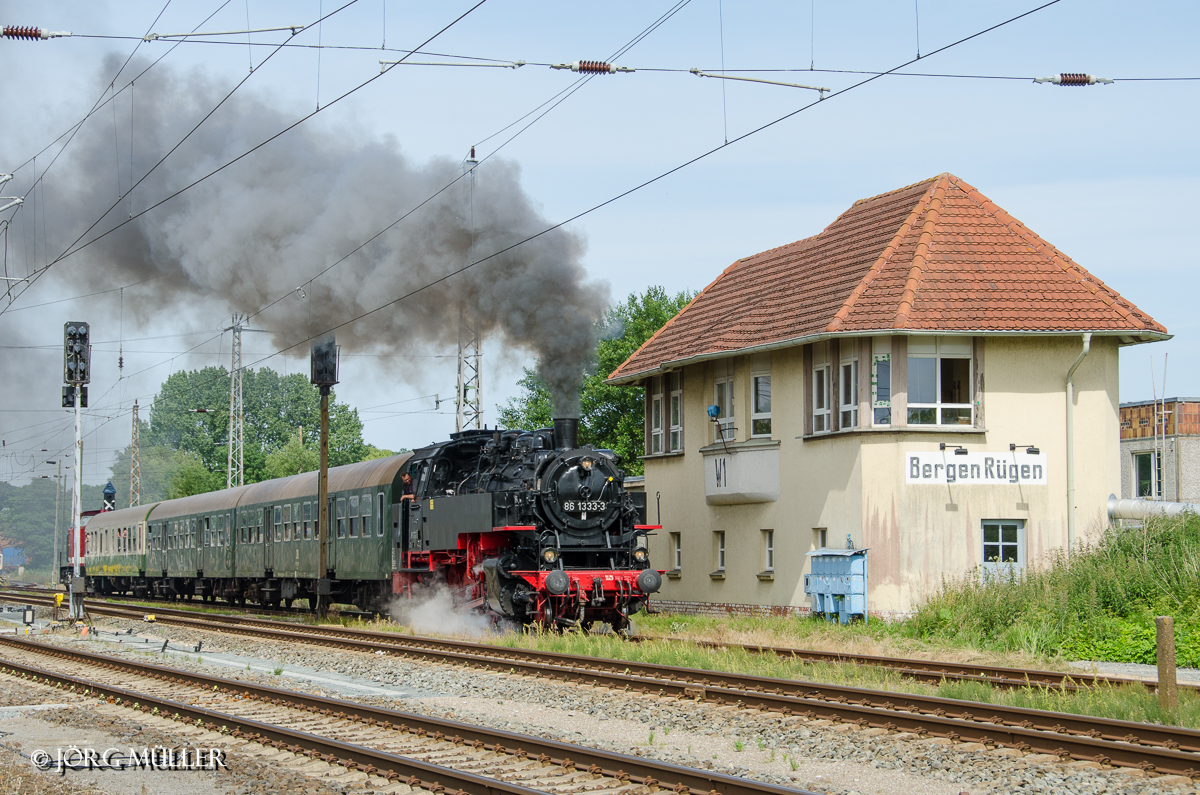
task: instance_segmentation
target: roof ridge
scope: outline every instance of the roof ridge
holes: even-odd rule
[[[833,320],[827,325],[826,330],[830,332],[836,331],[846,320],[859,299],[879,275],[899,246],[902,239],[916,221],[925,206],[925,199],[940,182],[940,177],[931,184],[929,189],[919,198],[910,214],[901,224],[896,233],[864,276],[836,313]],[[922,183],[918,182],[906,187],[879,195],[884,196],[911,188]],[[860,203],[855,201],[855,206]]]
[[[945,195],[949,174],[944,174],[938,179],[929,195],[927,211],[906,281],[897,308],[893,328],[902,329],[906,327],[917,293],[919,283],[925,269],[929,249],[933,239],[933,231],[939,219],[942,201]]]
[[[1114,291],[1088,271],[1031,230],[1020,221],[992,201],[973,186],[958,178],[953,178],[957,187],[971,200],[1028,243],[1039,253],[1056,265],[1065,273],[1072,275],[1078,283],[1140,329],[1147,329],[1147,324],[1113,298]]]
[[[879,199],[914,188],[924,183],[931,182],[935,182],[943,178],[953,176],[948,172],[943,172],[931,177],[922,179],[908,185],[873,196],[860,199],[854,202],[847,211],[859,205]]]

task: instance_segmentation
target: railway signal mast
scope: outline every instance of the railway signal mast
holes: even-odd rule
[[[63,388],[63,404],[70,398],[75,414],[74,482],[72,515],[73,549],[73,575],[69,582],[69,619],[76,620],[83,617],[83,600],[84,584],[80,568],[83,549],[82,543],[83,533],[81,525],[82,449],[81,408],[86,405],[86,384],[90,382],[90,355],[89,324],[82,322],[67,322],[64,327],[64,379],[68,385]]]
[[[334,336],[330,334],[313,344],[311,351],[311,383],[320,389],[320,462],[318,486],[318,520],[317,535],[319,554],[316,612],[323,617],[328,607],[331,588],[327,567],[328,536],[329,532],[328,477],[329,398],[331,387],[338,383],[338,347],[335,343]]]

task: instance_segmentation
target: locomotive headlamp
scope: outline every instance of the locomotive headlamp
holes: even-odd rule
[[[591,471],[595,463],[594,459],[588,458],[583,458],[580,462],[581,468],[585,471]]]
[[[559,551],[552,547],[546,547],[541,553],[541,557],[544,563],[549,564],[555,563],[559,557]]]
[[[634,550],[633,555],[634,560],[640,563],[646,562],[648,558],[648,554],[646,549],[640,547]]]

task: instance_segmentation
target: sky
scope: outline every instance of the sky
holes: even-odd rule
[[[74,35],[35,42],[0,38],[0,173],[13,173],[0,195],[25,197],[25,204],[0,212],[4,269],[15,288],[0,303],[0,478],[20,482],[55,470],[41,461],[70,453],[74,420],[59,405],[62,323],[79,319],[92,324],[94,373],[85,420],[84,481],[104,483],[115,451],[129,443],[131,403],[146,407],[171,371],[229,363],[231,314],[256,312],[243,339],[243,364],[308,373],[308,336],[377,310],[337,331],[344,359],[337,397],[360,410],[367,442],[388,449],[426,445],[454,430],[452,398],[455,386],[454,303],[466,296],[491,318],[483,342],[483,421],[492,423],[545,340],[570,340],[572,321],[655,284],[673,292],[701,289],[736,259],[817,233],[855,201],[949,171],[961,177],[1168,328],[1172,341],[1125,348],[1121,355],[1120,400],[1142,400],[1163,389],[1171,396],[1200,396],[1191,206],[1199,178],[1194,134],[1200,81],[1147,80],[1200,76],[1195,44],[1200,6],[1190,3],[1135,4],[1063,0],[999,27],[1039,2],[738,2],[723,0],[603,3],[372,0],[109,2],[62,0],[53,4],[0,1],[0,24],[37,26]],[[585,78],[547,65],[608,58],[634,71]],[[1065,88],[1030,81],[1067,70],[1117,79],[1113,85]],[[825,97],[807,89],[697,77],[690,69],[830,88]],[[402,295],[564,221],[558,228],[407,298]],[[457,176],[473,145],[478,159],[473,201],[461,181],[417,208]],[[231,32],[184,42],[142,35]],[[494,66],[379,65],[407,56],[410,61]],[[975,78],[861,74],[898,71]],[[480,235],[464,250],[464,224]]]

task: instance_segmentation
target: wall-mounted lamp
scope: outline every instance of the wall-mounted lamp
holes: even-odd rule
[[[960,445],[948,445],[945,442],[939,443],[939,450],[944,451],[949,447],[954,449],[954,455],[968,455],[969,451],[964,447]]]
[[[1034,445],[1021,445],[1010,443],[1009,447],[1010,451],[1015,451],[1019,448],[1024,448],[1028,454],[1035,455],[1039,455],[1041,450]]]

